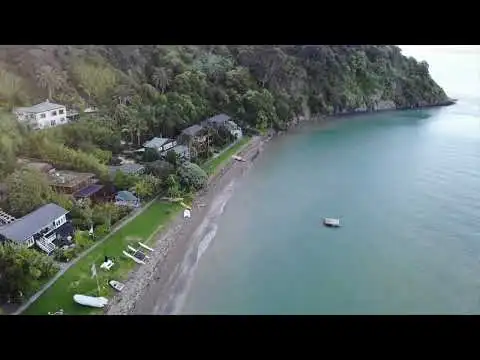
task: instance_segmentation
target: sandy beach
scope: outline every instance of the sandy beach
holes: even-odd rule
[[[223,209],[234,190],[235,181],[242,177],[250,167],[257,156],[261,152],[266,139],[258,136],[253,138],[245,148],[238,154],[246,160],[245,162],[232,160],[214,177],[210,181],[206,189],[198,193],[192,205],[192,217],[188,219],[183,219],[183,213],[178,215],[158,236],[154,249],[147,264],[138,267],[131,273],[124,290],[113,298],[105,312],[107,315],[150,314],[176,314],[181,308],[182,300],[188,281],[188,274],[184,273],[191,270],[214,235],[210,236],[212,225],[221,214]]]

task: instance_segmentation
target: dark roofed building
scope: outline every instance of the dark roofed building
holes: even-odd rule
[[[185,135],[190,137],[194,137],[200,135],[200,134],[204,128],[203,126],[196,124],[185,129],[180,133],[183,135]]]
[[[4,241],[8,240],[30,247],[35,244],[49,255],[56,247],[54,243],[60,236],[73,236],[73,228],[67,220],[66,215],[70,212],[52,202],[37,209],[29,214],[6,225],[0,227],[0,239]]]
[[[226,126],[227,122],[231,120],[231,119],[228,115],[224,114],[221,114],[214,116],[203,121],[202,124],[209,126],[217,127]]]

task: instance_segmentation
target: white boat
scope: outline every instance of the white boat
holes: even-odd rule
[[[190,210],[186,209],[184,211],[184,218],[189,218],[191,217],[191,213]]]
[[[141,260],[138,259],[132,255],[125,251],[123,251],[123,254],[129,258],[135,261],[136,263],[141,264],[145,264],[145,262]]]
[[[340,219],[334,218],[324,218],[323,220],[323,224],[328,227],[339,227],[341,226],[340,221]]]
[[[109,285],[113,288],[118,291],[122,291],[125,286],[124,284],[119,282],[115,280],[111,280],[110,282],[109,280]]]
[[[139,245],[144,248],[148,250],[153,252],[154,250],[153,248],[149,247],[146,245],[140,242],[138,242]]]
[[[231,157],[235,160],[243,162],[245,162],[247,161],[243,158],[239,156],[234,155]]]
[[[95,297],[77,294],[73,296],[73,300],[77,303],[81,305],[99,308],[103,308],[104,306],[108,304],[108,299],[104,297]]]

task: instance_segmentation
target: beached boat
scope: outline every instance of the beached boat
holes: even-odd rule
[[[245,162],[247,161],[243,158],[239,156],[235,155],[234,155],[231,157],[235,160],[243,162]]]
[[[73,296],[73,300],[77,303],[81,305],[99,308],[103,308],[104,306],[108,304],[108,299],[104,297],[95,297],[77,294]]]
[[[145,263],[145,262],[132,255],[125,251],[123,251],[123,254],[129,258],[135,261],[136,263],[144,265]]]
[[[339,227],[341,226],[340,221],[340,219],[334,218],[324,218],[323,220],[323,224],[328,227]]]
[[[119,282],[115,280],[111,280],[110,282],[109,280],[109,285],[113,288],[118,291],[122,291],[125,286],[124,284]]]
[[[139,245],[144,248],[152,252],[154,251],[154,249],[140,242],[138,242]]]

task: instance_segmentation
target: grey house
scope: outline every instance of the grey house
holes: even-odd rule
[[[55,204],[51,203],[43,206],[37,209],[31,213],[8,224],[0,226],[0,241],[10,241],[30,247],[36,244],[40,249],[49,254],[55,250],[57,246],[74,234],[74,230],[73,226],[66,216],[70,212]]]

